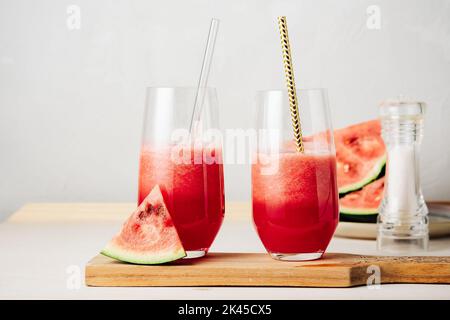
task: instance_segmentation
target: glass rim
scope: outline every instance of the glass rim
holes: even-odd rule
[[[322,87],[319,87],[315,88],[301,88],[295,90],[298,92],[326,92],[329,90],[326,88]],[[285,93],[288,91],[285,89],[265,89],[261,90],[256,90],[257,95],[258,94],[271,93]]]
[[[149,89],[156,90],[170,90],[168,89],[174,90],[172,89],[179,90],[196,90],[199,88],[196,86],[145,86],[146,90],[151,90]],[[209,86],[205,88],[207,89],[205,90],[216,90],[216,87]]]

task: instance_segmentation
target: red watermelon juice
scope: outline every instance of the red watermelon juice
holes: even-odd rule
[[[141,152],[140,163],[138,204],[142,202],[156,184],[160,186],[167,207],[184,248],[190,258],[202,256],[207,252],[218,232],[224,218],[224,203],[223,170],[221,149],[183,149],[184,157],[183,161],[173,158],[173,151],[170,147],[164,148],[155,148],[144,146]]]
[[[286,152],[278,155],[274,161],[278,161],[278,169],[273,173],[265,175],[261,174],[262,165],[259,161],[252,165],[252,190],[254,223],[258,234],[266,249],[275,258],[286,260],[307,260],[320,258],[330,242],[338,222],[338,194],[336,180],[336,161],[334,156],[327,154],[313,154],[293,152]]]

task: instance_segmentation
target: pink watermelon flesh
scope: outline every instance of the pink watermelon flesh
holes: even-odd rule
[[[339,193],[343,194],[360,189],[380,176],[386,163],[386,149],[381,134],[381,126],[379,120],[373,120],[336,130],[334,134],[336,149],[337,171],[337,178]]]
[[[186,256],[185,252],[171,217],[166,206],[159,186],[155,186],[141,204],[131,215],[125,222],[122,229],[106,246],[101,253],[112,258],[122,261],[138,264],[160,264],[176,260]]]
[[[377,214],[380,205],[383,197],[384,187],[385,178],[384,177],[366,185],[363,189],[348,194],[339,200],[341,214],[356,215],[364,215]]]

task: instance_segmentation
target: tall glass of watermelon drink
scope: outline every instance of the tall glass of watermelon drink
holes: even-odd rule
[[[252,199],[254,223],[258,234],[267,251],[276,259],[294,261],[319,259],[325,251],[332,237],[338,222],[338,195],[336,177],[336,161],[331,122],[329,114],[326,91],[322,89],[298,90],[300,117],[303,135],[304,152],[297,152],[293,138],[288,98],[284,91],[262,91],[257,94],[257,113],[258,143],[252,167]]]
[[[189,126],[196,92],[195,88],[148,88],[142,147],[140,159],[138,203],[142,202],[155,185],[160,185],[167,208],[171,216],[188,258],[200,257],[206,254],[218,232],[224,216],[224,189],[222,155],[220,137],[218,130],[218,111],[216,93],[211,87],[206,90],[205,98],[200,121],[198,124],[195,138],[189,133]]]

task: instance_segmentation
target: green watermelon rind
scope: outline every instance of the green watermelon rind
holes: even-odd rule
[[[338,191],[340,195],[346,194],[360,189],[377,179],[383,171],[385,167],[386,163],[386,155],[382,155],[376,163],[372,169],[366,176],[366,177],[359,181],[352,184],[347,185],[340,187]]]
[[[344,222],[365,223],[376,223],[377,221],[378,214],[372,214],[374,213],[368,214],[360,214],[362,213],[356,214],[348,214],[341,212],[340,215],[339,221]]]
[[[183,248],[170,251],[157,253],[155,251],[148,255],[143,254],[129,250],[125,250],[115,246],[107,245],[100,253],[104,255],[114,259],[135,264],[151,265],[154,264],[161,264],[170,262],[186,257],[186,253]]]
[[[350,215],[377,215],[378,213],[378,208],[351,208],[340,206],[339,210],[341,214]]]

